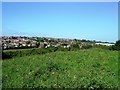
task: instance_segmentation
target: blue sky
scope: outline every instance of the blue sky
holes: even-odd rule
[[[66,38],[72,38],[94,40],[103,41],[114,42],[119,39],[118,38],[118,4],[114,2],[88,2],[74,2],[76,3],[70,2],[61,2],[57,3],[53,2],[49,2],[45,3],[41,2],[21,2],[17,3],[9,2],[10,3],[6,2],[2,3],[2,34],[6,36],[12,36],[10,35],[19,36],[30,36],[47,37]]]

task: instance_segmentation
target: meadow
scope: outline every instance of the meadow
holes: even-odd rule
[[[104,90],[105,89],[110,89],[117,90],[118,86],[118,51],[112,51],[99,48],[91,48],[89,49],[85,49],[73,51],[59,51],[42,54],[32,55],[12,58],[3,60],[2,63],[2,87],[5,88],[75,88],[94,89]]]

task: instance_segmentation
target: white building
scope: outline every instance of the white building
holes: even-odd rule
[[[97,45],[109,46],[111,46],[115,44],[107,43],[94,43]]]

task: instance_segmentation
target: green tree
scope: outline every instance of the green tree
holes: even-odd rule
[[[26,44],[31,44],[31,42],[29,41],[27,41]]]
[[[113,45],[108,49],[113,50],[120,50],[120,40],[116,41],[115,45]]]
[[[116,41],[115,45],[118,51],[119,49],[120,51],[120,40],[119,40],[117,41]]]
[[[74,44],[73,43],[72,48],[77,48],[78,50],[79,46],[78,44]]]

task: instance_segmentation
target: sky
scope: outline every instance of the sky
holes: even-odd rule
[[[116,2],[6,2],[2,3],[2,35],[5,36],[30,36],[47,37],[64,38],[79,39],[83,39],[101,41],[114,42],[118,40],[118,3]]]

